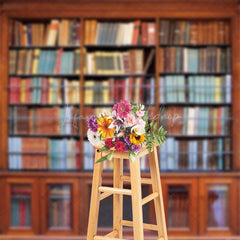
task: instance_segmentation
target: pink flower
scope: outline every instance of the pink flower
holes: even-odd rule
[[[138,117],[140,117],[144,116],[144,111],[138,110],[136,113]]]
[[[137,124],[141,126],[145,127],[146,123],[143,119],[139,118],[137,120]]]
[[[137,122],[135,115],[133,113],[129,113],[131,114],[128,114],[126,119],[125,122],[126,127],[130,127],[136,124]]]
[[[131,111],[131,105],[127,102],[129,101],[124,100],[121,100],[121,101],[117,103],[113,106],[113,110],[117,111],[116,112],[116,115],[120,117],[121,118],[126,118],[128,113]]]

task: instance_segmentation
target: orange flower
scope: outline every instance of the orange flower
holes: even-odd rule
[[[97,120],[98,126],[99,124],[98,130],[100,134],[103,139],[110,138],[112,138],[114,134],[115,130],[115,128],[109,128],[110,125],[113,121],[113,119],[109,118],[106,117],[108,116],[103,116]]]

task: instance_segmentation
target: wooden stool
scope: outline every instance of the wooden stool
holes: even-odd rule
[[[162,192],[160,180],[159,166],[156,146],[154,146],[150,155],[149,156],[149,161],[151,178],[141,178],[140,165],[139,158],[149,153],[146,148],[142,149],[140,153],[133,163],[130,163],[130,176],[123,176],[123,159],[128,159],[129,157],[128,153],[124,152],[122,153],[114,152],[113,155],[114,166],[113,171],[113,188],[102,186],[102,177],[103,163],[101,162],[94,165],[90,210],[89,216],[87,240],[104,240],[102,239],[113,240],[122,239],[122,226],[133,227],[134,240],[144,240],[144,234],[143,229],[148,229],[158,231],[158,240],[168,240],[167,234],[164,210]],[[105,236],[97,236],[97,229],[99,210],[100,201],[113,194],[113,231]],[[143,223],[143,219],[142,206],[152,200],[154,201],[157,225]],[[133,221],[123,220],[123,194],[132,196],[132,207]],[[148,184],[152,184],[153,193],[142,199],[141,187],[141,183]],[[95,162],[103,156],[109,153],[108,151],[100,152],[96,148],[95,155]],[[123,189],[123,182],[131,182],[131,190],[127,189]]]

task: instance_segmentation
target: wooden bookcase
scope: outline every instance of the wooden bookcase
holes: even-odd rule
[[[9,0],[2,0],[0,8],[0,137],[0,180],[1,194],[7,197],[0,199],[0,239],[4,239],[9,235],[18,235],[17,238],[24,239],[24,235],[35,235],[39,234],[46,237],[65,234],[69,238],[80,235],[84,239],[86,234],[92,175],[92,151],[85,138],[86,128],[86,117],[100,107],[111,107],[115,100],[121,99],[124,95],[122,90],[126,88],[127,83],[134,86],[131,93],[137,96],[130,100],[139,100],[139,93],[151,95],[147,103],[151,108],[151,112],[155,115],[162,114],[162,106],[166,109],[173,107],[177,109],[226,107],[230,109],[230,129],[228,134],[208,136],[209,132],[190,135],[179,132],[170,131],[168,138],[178,141],[195,142],[179,152],[188,154],[181,155],[181,159],[195,159],[196,155],[189,152],[189,148],[196,146],[196,141],[231,138],[231,143],[229,153],[231,163],[227,171],[221,167],[217,169],[179,167],[171,158],[171,153],[159,152],[163,190],[169,235],[173,237],[189,236],[195,238],[203,236],[236,236],[240,234],[238,227],[240,223],[236,204],[240,198],[239,194],[240,160],[239,146],[240,140],[239,127],[240,109],[238,88],[240,88],[240,15],[237,0],[197,0],[179,1],[175,0],[163,1],[152,0],[148,1],[127,0],[115,1],[108,0],[91,2],[83,0],[79,1],[75,0],[68,1],[60,0],[51,1]],[[182,75],[188,87],[190,76],[224,76],[230,73],[232,77],[231,102],[210,103],[172,100],[162,103],[162,83],[159,78]],[[77,21],[80,26],[78,30],[80,44],[71,44],[67,46],[14,46],[9,40],[11,23],[17,21],[23,24],[49,24],[54,18],[60,22],[64,19]],[[9,100],[11,91],[11,78],[35,78],[67,79],[66,85],[75,81],[79,83],[78,100],[72,104],[67,102],[39,103],[33,103],[11,104]],[[159,52],[174,48],[185,48],[198,50],[207,47],[224,48],[230,48],[231,72],[199,72],[163,71],[161,67],[162,56]],[[9,162],[9,151],[20,151],[12,148],[13,143],[8,141],[9,136],[27,138],[48,139],[35,146],[34,141],[27,147],[27,154],[32,148],[36,153],[29,153],[31,161],[37,160],[38,153],[45,155],[45,162],[49,153],[43,146],[49,144],[49,139],[56,140],[64,139],[78,141],[78,146],[74,158],[77,158],[77,166],[68,167],[68,162],[56,167],[46,167],[46,162],[42,169],[30,169],[29,165],[24,169],[20,169]],[[184,21],[189,22],[214,22],[223,21],[229,23],[229,36],[230,42],[225,44],[211,43],[187,43],[183,44],[168,42],[162,44],[159,35],[159,29],[163,19],[172,22]],[[70,73],[61,72],[57,74],[50,72],[40,72],[36,74],[22,73],[10,73],[10,51],[33,52],[37,49],[47,52],[60,51],[79,54],[78,71]],[[21,134],[14,130],[9,131],[12,123],[9,118],[13,116],[16,121],[15,113],[20,106],[19,112],[26,107],[32,112],[44,118],[44,111],[35,109],[42,109],[46,108],[59,109],[67,106],[71,106],[77,109],[71,122],[72,126],[77,126],[75,132],[61,133],[59,129],[51,134],[47,134],[48,129],[37,130],[34,134],[29,132]],[[135,23],[139,21],[147,23],[155,23],[155,30],[151,43],[127,44],[92,44],[87,35],[92,21],[101,23],[106,32],[117,24]],[[146,66],[148,59],[151,64],[146,73],[134,71],[121,74],[113,71],[109,73],[101,69],[102,65],[97,62],[98,70],[88,72],[90,58],[95,54],[103,65],[108,55],[112,61],[116,53],[121,58],[125,53],[134,55],[138,60],[142,58],[142,64]],[[11,227],[11,202],[14,198],[11,194],[11,186],[27,186],[31,203],[31,222],[30,227]],[[221,208],[223,215],[228,211],[229,221],[227,226],[220,224],[216,227],[210,220],[214,217],[208,209],[213,205],[211,195],[214,191],[219,198],[217,207]],[[61,204],[71,205],[67,212],[63,212],[65,219],[60,224],[55,220],[59,211],[50,212],[54,209],[61,208]],[[150,204],[146,211],[146,220],[151,220],[154,206]],[[109,170],[104,174],[106,184],[111,184],[112,174]],[[99,87],[101,92],[105,90],[112,97],[105,98],[103,92],[99,101]],[[172,122],[172,130],[176,130],[180,126],[178,122]],[[101,226],[103,231],[111,224],[107,222]],[[58,119],[51,125],[58,125],[62,121]],[[182,216],[187,221],[181,222],[177,220]],[[89,96],[95,97],[96,102],[89,100]],[[17,197],[21,201],[25,199],[21,194]],[[13,115],[9,114],[9,105],[12,109]],[[149,176],[148,171],[144,171],[143,175]],[[144,160],[143,169],[148,165]],[[186,90],[187,97],[192,93]],[[170,167],[166,167],[165,158]],[[223,152],[219,158],[224,159]],[[145,192],[152,190],[146,187]],[[57,150],[61,157],[62,152]],[[126,83],[131,78],[135,79]],[[147,91],[142,85],[147,86]],[[66,159],[73,158],[69,155]],[[150,232],[147,236],[152,237]]]

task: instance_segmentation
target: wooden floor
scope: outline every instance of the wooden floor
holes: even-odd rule
[[[0,240],[86,240],[86,236],[41,236],[43,235],[35,236],[14,236],[0,235]],[[240,236],[228,237],[200,237],[196,236],[198,237],[169,237],[169,240],[240,240]],[[157,240],[157,237],[146,236],[144,240]],[[127,237],[123,239],[132,240],[134,239],[131,237]]]

